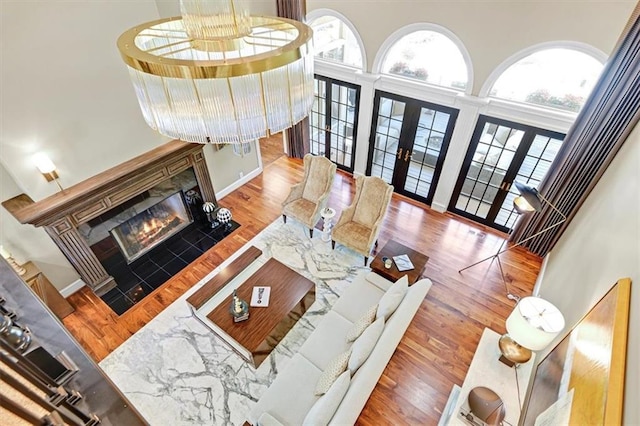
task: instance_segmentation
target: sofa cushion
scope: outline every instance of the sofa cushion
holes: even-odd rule
[[[380,317],[366,329],[358,339],[354,342],[348,364],[348,368],[353,375],[369,356],[373,350],[384,329],[384,318]]]
[[[318,200],[325,192],[327,188],[327,183],[330,179],[331,169],[331,162],[327,161],[323,161],[316,157],[310,162],[309,173],[305,185],[302,196],[305,199],[311,201],[315,204]]]
[[[393,314],[402,301],[406,294],[408,289],[408,276],[406,275],[396,281],[384,294],[381,298],[378,304],[378,308],[376,318],[380,318],[382,317],[386,320]]]
[[[259,418],[258,421],[258,425],[256,426],[284,426],[283,424],[268,412],[264,412]]]
[[[346,337],[347,342],[352,342],[356,340],[367,328],[376,318],[376,315],[378,306],[379,305],[375,304],[360,317],[352,326],[348,331]]]
[[[339,376],[328,391],[323,396],[319,398],[309,411],[303,422],[303,426],[324,426],[328,424],[341,402],[349,387],[350,381],[350,371],[345,371]]]
[[[303,198],[301,198],[287,204],[283,209],[283,215],[290,215],[304,221],[309,221],[312,217],[317,205],[313,202],[307,200]]]
[[[388,185],[381,179],[366,179],[363,184],[353,217],[353,221],[362,225],[370,229],[374,226],[375,222],[381,217],[381,208],[387,209],[387,204],[383,201],[387,194]]]
[[[331,386],[341,374],[347,370],[347,367],[351,353],[351,349],[348,350],[339,355],[332,360],[322,373],[318,379],[315,391],[315,395],[318,396],[324,395],[331,387]]]
[[[355,250],[368,253],[371,248],[369,245],[369,240],[371,232],[371,229],[361,224],[354,222],[346,222],[337,227],[332,231],[333,239],[337,241],[348,241],[349,246]]]
[[[251,411],[249,418],[250,423],[256,424],[263,412],[270,412],[277,420],[286,425],[300,425],[310,409],[318,398],[314,393],[315,388],[322,371],[298,353],[294,355],[283,370],[279,371],[275,379],[256,404]]]
[[[324,370],[331,361],[338,355],[348,350],[351,345],[346,339],[346,334],[353,324],[341,315],[333,311],[329,311],[324,316],[313,332],[304,343],[300,349],[299,353],[316,366],[319,370]]]
[[[368,282],[365,277],[370,271],[363,271],[349,284],[333,307],[332,310],[338,313],[354,324],[372,305],[379,303],[384,291]]]
[[[385,292],[392,286],[394,282],[387,279],[376,273],[372,271],[366,274],[365,277],[366,281],[376,286],[384,292]]]

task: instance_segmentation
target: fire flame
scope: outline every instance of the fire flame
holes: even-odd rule
[[[143,224],[143,228],[142,230],[144,234],[148,234],[154,232],[163,228],[164,227],[164,223],[158,219],[156,218],[152,218],[149,220],[144,222]]]

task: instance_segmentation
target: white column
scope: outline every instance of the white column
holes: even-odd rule
[[[431,206],[436,211],[443,212],[447,210],[455,185],[477,122],[478,117],[481,111],[486,108],[487,100],[467,95],[461,94],[455,100],[454,107],[460,110],[459,112],[452,136],[445,159],[438,184]]]
[[[379,74],[359,73],[356,76],[356,84],[361,85],[360,96],[357,135],[355,155],[354,171],[354,175],[364,175],[366,171],[373,111],[373,107],[375,94],[375,82],[380,78]]]

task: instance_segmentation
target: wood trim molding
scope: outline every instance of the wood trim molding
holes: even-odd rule
[[[107,272],[78,231],[78,226],[102,214],[192,166],[199,187],[204,198],[208,201],[217,202],[212,182],[203,152],[204,145],[174,140],[105,171],[42,200],[35,202],[25,193],[1,203],[20,223],[43,227],[51,238],[73,266],[86,284],[99,296],[116,286],[114,279]]]
[[[194,165],[199,185],[207,192],[206,196],[215,202],[211,180],[208,173],[198,172],[204,162],[202,153],[203,145],[174,140],[105,171],[42,200],[34,202],[24,194],[1,203],[20,223],[38,226],[49,226],[61,218],[70,216],[76,226],[89,220],[154,186],[164,180]],[[196,164],[195,158],[201,159]]]

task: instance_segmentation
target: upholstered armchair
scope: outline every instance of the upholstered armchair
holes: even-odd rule
[[[344,210],[332,231],[332,245],[334,249],[337,242],[365,256],[364,261],[366,266],[372,248],[375,244],[393,192],[393,187],[379,177],[358,176],[355,178],[356,184],[356,190],[352,204]]]
[[[320,219],[322,211],[326,206],[335,175],[337,166],[325,157],[308,154],[304,158],[304,178],[302,182],[293,186],[289,195],[283,203],[283,219],[286,224],[287,217],[292,217],[307,226],[309,229],[310,238],[313,234],[313,228]]]

